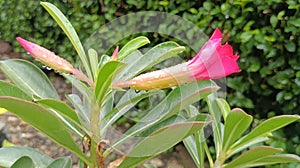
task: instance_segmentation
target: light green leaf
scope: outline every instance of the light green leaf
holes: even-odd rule
[[[227,154],[227,158],[228,158],[237,153],[243,150],[245,150],[251,147],[252,146],[253,146],[266,141],[270,139],[266,136],[268,135],[264,136],[258,137],[254,139],[253,139],[247,143],[243,144],[245,145],[240,146],[237,148],[232,149],[228,150],[226,154]]]
[[[88,54],[91,66],[92,74],[96,75],[97,74],[98,64],[99,63],[97,51],[91,48],[88,50]],[[96,76],[94,76],[94,81],[96,78]]]
[[[89,163],[89,159],[81,151],[72,137],[69,133],[65,125],[61,122],[59,118],[52,113],[52,112],[37,104],[27,101],[21,99],[3,96],[0,96],[0,107],[3,107],[17,116],[27,123],[46,135],[55,142],[76,154],[79,157],[88,163]],[[35,118],[38,117],[38,119]]]
[[[14,97],[26,100],[31,101],[32,99],[29,95],[24,92],[16,86],[14,85],[0,80],[0,96],[7,96]]]
[[[252,116],[245,113],[245,112],[240,109],[233,109],[228,115],[225,122],[224,134],[223,143],[223,149],[224,153],[238,138],[240,138],[243,133],[250,125],[252,121]]]
[[[206,100],[208,105],[209,111],[209,112],[212,116],[214,122],[212,123],[213,135],[214,141],[217,157],[221,153],[222,147],[223,142],[224,128],[221,122],[221,115],[222,113],[217,103],[217,98],[216,94],[210,94],[207,98]]]
[[[194,136],[190,135],[192,136],[190,136],[183,140],[184,145],[187,150],[192,158],[196,165],[200,165],[200,158],[198,156],[198,151],[196,146],[196,142],[195,141]]]
[[[166,119],[174,115],[191,104],[205,97],[209,94],[217,90],[218,88],[213,82],[209,81],[202,81],[193,83],[183,85],[174,89],[173,91],[169,93],[167,97],[161,101],[158,105],[153,108],[135,125],[126,132],[123,137],[120,138],[113,146],[117,146],[125,141],[129,138],[143,131],[162,120]],[[111,150],[108,150],[107,154]]]
[[[300,163],[300,157],[296,155],[288,154],[277,154],[275,155],[267,156],[260,159],[259,159],[250,165],[252,166],[250,167],[259,166],[263,166],[272,164],[285,163],[296,162]]]
[[[0,61],[0,68],[5,75],[7,77],[18,87],[23,90],[26,94],[31,95],[29,96],[35,95],[42,98],[51,98],[60,99],[55,89],[45,74],[36,66],[30,62],[25,60],[6,60],[4,61]]]
[[[119,75],[117,79],[121,78],[125,80],[129,79],[146,70],[159,63],[169,58],[174,56],[179,53],[180,53],[185,50],[185,47],[181,46],[174,42],[165,42],[155,46],[149,50],[143,55],[139,52],[138,51],[133,53],[129,55],[123,60],[127,65],[124,69]]]
[[[104,122],[101,131],[102,132],[106,131],[109,126],[113,126],[111,125],[127,112],[133,107],[135,106],[137,102],[138,102],[144,98],[148,97],[152,95],[157,94],[162,92],[161,90],[149,91],[150,92],[142,91],[138,93],[131,89],[127,91],[115,107],[104,117],[102,121]]]
[[[86,71],[89,78],[93,80],[92,75],[89,63],[83,47],[77,34],[70,22],[58,8],[54,5],[50,3],[46,2],[41,2],[41,4],[48,12],[62,29],[69,39],[74,47],[80,58]]]
[[[148,136],[138,144],[135,147],[123,161],[119,167],[120,168],[128,168],[133,167],[158,154],[168,149],[176,144],[185,138],[189,136],[195,132],[203,128],[203,126],[207,124],[207,122],[185,122],[183,123],[178,123],[166,126],[154,132],[149,136]]]
[[[23,167],[26,168],[24,167],[29,168],[35,168],[35,166],[33,162],[30,157],[26,156],[23,156],[20,158],[15,162],[13,164],[11,167],[12,168],[21,168]]]
[[[72,164],[71,159],[70,157],[62,157],[64,158],[60,158],[53,161],[47,168],[71,168]]]
[[[79,127],[81,127],[80,121],[75,111],[69,106],[64,102],[63,101],[59,101],[54,99],[39,99],[34,102],[36,102],[48,108],[49,108],[53,109],[66,118],[70,120],[74,123]]]
[[[121,62],[117,61],[109,61],[101,67],[97,76],[97,79],[95,89],[95,96],[97,100],[97,103],[98,101],[100,106],[105,97],[105,95],[112,82],[114,78],[121,69],[124,68],[125,64]]]
[[[69,128],[80,137],[82,138],[84,135],[85,134],[81,131],[86,129],[83,128],[85,127],[82,127],[81,123],[75,111],[69,106],[64,102],[53,99],[39,99],[34,102],[37,102],[39,104],[43,105],[45,107],[55,110],[56,113]]]
[[[79,118],[80,118],[81,124],[85,126],[85,128],[89,129],[90,127],[90,114],[89,105],[83,103],[80,98],[77,94],[69,94],[65,97],[69,100],[76,110]]]
[[[0,148],[0,167],[11,167],[15,161],[19,158],[23,156],[29,156],[32,160],[36,166],[43,167],[47,167],[52,161],[53,163],[53,159],[31,148],[18,146],[12,146],[8,147]]]
[[[279,129],[287,125],[300,119],[299,115],[284,115],[280,116],[276,116],[266,120],[260,124],[249,133],[248,134],[244,136],[231,147],[232,150],[239,147],[240,146],[242,146],[247,143],[261,136],[263,136],[266,134]]]
[[[226,102],[226,100],[218,98],[217,97],[216,102],[218,105],[222,113],[224,120],[226,121],[228,115],[231,111],[229,104]]]
[[[225,164],[224,168],[237,168],[246,167],[257,161],[262,158],[268,156],[281,152],[282,150],[280,149],[267,146],[261,146],[249,150],[249,151],[243,153],[238,157],[231,161],[230,163],[226,164]]]
[[[146,44],[150,43],[149,39],[147,37],[142,36],[135,38],[126,43],[121,49],[118,54],[117,60],[121,60],[131,53],[136,50],[142,46],[144,46]]]

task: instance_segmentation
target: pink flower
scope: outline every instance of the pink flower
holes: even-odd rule
[[[15,38],[29,54],[36,59],[45,65],[59,72],[75,75],[74,76],[81,80],[83,80],[90,84],[92,86],[94,85],[93,81],[88,78],[79,70],[74,68],[69,62],[62,58],[58,56],[54,53],[43,47],[19,37]]]
[[[72,74],[74,70],[74,68],[69,62],[62,58],[58,56],[54,53],[43,47],[31,42],[24,39],[20,37],[17,37],[16,39],[29,54],[36,59],[41,62],[45,65],[56,70],[60,72],[69,73],[67,74]]]
[[[167,68],[143,74],[136,77],[128,81],[119,81],[112,83],[112,88],[121,88],[130,87],[134,89],[141,90],[146,90],[166,88],[192,82],[201,80],[218,79],[240,71],[237,61],[239,57],[238,55],[234,55],[232,47],[229,44],[221,45],[222,39],[222,34],[220,30],[216,29],[211,37],[204,45],[193,59],[187,62]]]

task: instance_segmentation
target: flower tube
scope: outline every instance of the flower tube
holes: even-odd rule
[[[232,47],[228,44],[222,45],[222,34],[220,30],[216,29],[211,37],[204,45],[192,60],[174,66],[140,75],[128,81],[117,81],[112,83],[111,88],[123,88],[130,87],[137,90],[146,90],[159,89],[166,88],[196,81],[204,80],[217,79],[225,77],[231,74],[236,73],[240,71],[237,61],[239,57],[238,55],[234,55]]]

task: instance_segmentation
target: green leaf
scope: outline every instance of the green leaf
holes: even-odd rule
[[[228,115],[231,111],[229,104],[226,102],[226,100],[218,98],[217,100],[216,98],[216,104],[217,102],[218,106],[220,109],[222,113],[224,120],[226,121]]]
[[[243,133],[250,125],[252,121],[252,116],[249,115],[240,109],[233,109],[228,115],[225,122],[224,134],[223,143],[223,151],[226,152],[229,147],[239,138],[240,138]]]
[[[144,46],[146,44],[150,43],[149,39],[147,37],[142,36],[135,38],[126,43],[121,49],[118,54],[117,60],[121,60],[131,53],[136,50],[142,46]]]
[[[56,111],[60,114],[66,118],[70,120],[78,126],[81,127],[80,121],[75,111],[69,106],[64,102],[63,101],[59,101],[54,99],[39,99],[34,102],[36,102],[48,108],[50,108]]]
[[[31,101],[31,97],[27,94],[21,90],[21,89],[14,85],[0,80],[0,96],[7,96],[14,97],[26,100]]]
[[[76,94],[69,94],[65,97],[69,100],[76,110],[79,118],[80,118],[81,124],[85,126],[85,128],[90,128],[90,114],[89,105],[91,105],[87,103],[85,104],[82,102],[80,97]]]
[[[265,135],[266,134],[279,129],[291,123],[300,119],[300,117],[297,115],[281,115],[283,116],[278,116],[270,118],[271,119],[266,120],[260,124],[249,133],[248,134],[244,136],[231,147],[233,151],[235,148],[239,148],[239,146],[242,146],[247,143],[257,138]]]
[[[92,74],[96,75],[97,73],[98,65],[99,59],[98,61],[98,56],[97,51],[91,48],[88,50],[88,54],[91,66]],[[96,79],[95,75],[93,79]]]
[[[127,168],[136,166],[136,165],[141,163],[150,158],[170,148],[195,132],[203,128],[203,126],[207,124],[207,122],[185,122],[183,123],[178,123],[166,126],[154,132],[149,136],[148,136],[139,143],[134,148],[118,167],[121,168]]]
[[[33,162],[30,157],[26,156],[23,156],[17,160],[11,167],[12,168],[20,168],[24,167],[29,168],[35,168],[35,166]]]
[[[69,133],[65,125],[61,122],[59,118],[52,113],[52,112],[37,104],[27,101],[21,99],[3,96],[0,96],[0,106],[6,109],[16,115],[24,121],[32,126],[46,135],[55,142],[76,154],[79,157],[88,163],[89,163],[89,159],[83,154],[72,137]]]
[[[300,157],[296,155],[290,154],[277,154],[275,155],[267,156],[260,159],[259,159],[250,165],[252,166],[250,167],[259,166],[263,166],[272,164],[285,163],[296,162],[300,163]]]
[[[113,144],[113,147],[117,146],[125,141],[129,138],[143,131],[162,120],[166,119],[174,115],[181,110],[187,107],[191,104],[205,97],[209,94],[217,90],[218,88],[213,82],[209,81],[199,81],[201,82],[189,83],[191,84],[182,85],[176,88],[171,92],[170,92],[166,98],[161,101],[158,105],[153,108],[135,125],[126,132],[123,137],[121,137],[118,141]],[[108,150],[106,154],[110,151]]]
[[[60,158],[53,161],[47,168],[71,168],[72,164],[71,159],[70,157],[62,157],[64,158]]]
[[[128,64],[124,69],[119,75],[117,79],[118,80],[121,76],[123,80],[127,80],[148,69],[160,62],[169,58],[176,55],[176,54],[180,53],[185,50],[185,47],[181,46],[174,42],[165,42],[155,46],[149,50],[143,55],[139,52],[135,52],[129,55],[123,61]]]
[[[53,99],[39,99],[34,102],[37,102],[39,104],[43,105],[43,106],[54,110],[59,114],[57,114],[70,129],[80,137],[83,137],[84,135],[81,130],[85,130],[84,127],[82,127],[81,123],[75,111],[69,106],[64,102]]]
[[[40,4],[44,7],[57,23],[62,29],[69,39],[77,52],[81,60],[89,78],[93,80],[92,75],[89,63],[83,47],[77,34],[74,28],[71,24],[70,22],[58,8],[54,5],[50,3],[46,2],[41,2]]]
[[[267,146],[261,146],[249,150],[249,151],[243,153],[238,157],[233,160],[229,163],[224,166],[224,168],[235,168],[246,167],[251,164],[264,157],[268,156],[281,152],[282,150],[280,149]]]
[[[200,158],[198,157],[198,153],[195,140],[194,136],[190,135],[192,136],[190,136],[183,140],[184,145],[187,150],[192,158],[194,162],[196,165],[200,165]]]
[[[31,158],[35,166],[40,167],[47,167],[52,161],[53,163],[53,159],[31,148],[18,146],[12,146],[8,147],[0,148],[0,167],[10,167],[14,164],[13,163],[17,161],[17,159],[23,156],[27,156]]]
[[[36,66],[28,61],[24,60],[6,60],[4,61],[0,61],[0,68],[5,75],[6,76],[15,84],[26,93],[31,96],[35,95],[42,98],[51,98],[60,99],[55,89],[45,74]]]
[[[95,88],[95,95],[97,100],[98,101],[100,106],[101,104],[104,99],[104,97],[114,78],[117,74],[125,65],[124,63],[117,61],[109,61],[101,67],[97,76],[97,80]]]
[[[139,91],[141,92],[137,93],[133,90],[130,89],[124,94],[118,103],[115,108],[114,108],[104,117],[102,121],[104,121],[102,130],[100,131],[102,132],[106,131],[108,127],[112,126],[113,123],[127,112],[133,107],[135,106],[137,102],[138,102],[144,98],[148,97],[152,95],[157,94],[162,92],[161,90],[147,91],[149,92],[143,91]]]

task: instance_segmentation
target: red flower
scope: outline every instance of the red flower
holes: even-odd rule
[[[229,44],[221,45],[222,39],[222,34],[220,30],[216,29],[210,39],[204,45],[193,59],[187,62],[167,68],[160,70],[155,71],[140,75],[128,81],[117,81],[112,84],[112,88],[121,88],[130,87],[139,90],[143,90],[160,89],[200,80],[218,79],[240,71],[239,67],[237,63],[238,55],[234,55],[232,47]]]

